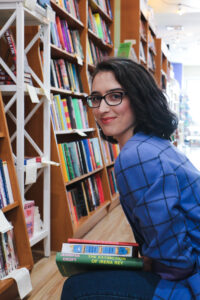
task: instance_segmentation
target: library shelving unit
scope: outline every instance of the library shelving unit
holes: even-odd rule
[[[147,66],[148,43],[147,38],[148,40],[148,22],[144,14],[141,9],[139,0],[134,1],[128,0],[123,0],[125,1],[121,1],[120,12],[120,38],[122,43],[125,40],[135,40],[135,44],[133,45],[138,61],[139,62],[144,65]]]
[[[36,206],[39,206],[42,217],[43,224],[43,228],[35,234],[30,240],[31,247],[37,244],[41,241],[43,242],[45,256],[50,256],[50,149],[50,50],[50,20],[53,19],[53,14],[50,9],[44,9],[34,2],[19,0],[0,1],[0,18],[1,22],[0,41],[2,43],[0,49],[0,67],[12,78],[13,84],[7,85],[1,85],[0,89],[2,93],[13,153],[15,157],[15,161],[22,202],[26,200],[34,200]],[[32,157],[41,157],[42,163],[32,169],[33,175],[29,181],[30,185],[25,183],[26,177],[24,162],[26,157]],[[13,35],[13,39],[16,46],[16,60],[13,65],[16,65],[17,73],[14,73],[12,69],[13,63],[9,60],[12,55],[7,55],[12,49],[6,46],[4,40],[4,35],[9,30]],[[42,46],[43,54],[43,65],[44,71],[42,77],[41,70],[41,61],[39,49]],[[27,74],[32,77],[30,83],[25,85],[25,78]],[[26,62],[26,61],[28,61],[28,68]]]
[[[156,38],[156,47],[157,51],[156,60],[156,66],[155,77],[158,84],[161,89],[166,90],[167,84],[168,79],[169,81],[170,64],[171,66],[169,59],[169,52],[166,45],[165,44],[162,40],[161,38]]]
[[[33,265],[33,260],[26,227],[23,210],[22,202],[18,183],[12,152],[10,141],[4,109],[2,98],[0,92],[0,159],[5,160],[7,163],[13,195],[14,203],[5,206],[2,210],[7,220],[11,222],[14,230],[14,235],[16,247],[16,252],[19,262],[19,267],[25,267],[31,270]],[[14,279],[7,279],[5,280],[0,280],[0,298],[3,300],[10,299],[14,299],[15,293],[18,291],[14,288],[15,284]]]
[[[72,129],[61,130],[62,124],[56,129],[55,122],[52,122],[51,160],[60,163],[60,167],[52,167],[51,176],[51,250],[60,251],[63,242],[66,242],[68,237],[81,237],[87,232],[103,217],[108,213],[109,207],[113,207],[119,203],[119,198],[116,192],[113,196],[110,188],[107,168],[114,164],[107,165],[103,157],[103,151],[101,145],[100,138],[92,112],[87,106],[84,98],[90,91],[90,74],[94,69],[94,65],[97,60],[100,60],[103,55],[113,55],[114,31],[113,23],[114,11],[114,1],[110,0],[110,8],[112,15],[107,11],[105,5],[107,1],[96,1],[92,0],[84,1],[74,1],[76,9],[75,12],[71,6],[65,7],[60,0],[59,4],[52,0],[51,5],[56,14],[57,28],[59,32],[59,18],[61,24],[67,26],[70,32],[74,30],[80,35],[81,53],[77,53],[77,51],[72,51],[63,43],[58,44],[52,34],[51,57],[55,69],[58,60],[63,59],[66,67],[71,63],[78,71],[80,75],[79,88],[65,85],[54,76],[53,86],[51,88],[53,102],[56,97],[67,100],[67,106],[71,100],[79,101],[84,110],[87,125],[83,128],[78,128],[72,124]],[[99,147],[99,153],[102,161],[101,165],[91,171],[82,173],[80,176],[66,180],[65,173],[62,163],[63,158],[59,151],[60,144],[79,143],[86,139],[90,140],[97,139]],[[96,177],[97,175],[100,179],[103,187],[104,202],[100,202],[93,210],[88,210],[86,215],[82,216],[75,222],[74,216],[72,212],[73,208],[70,199],[70,192],[78,186],[82,185]],[[104,30],[110,30],[107,37],[101,36],[100,33],[89,28],[89,11],[93,22],[95,22],[95,15],[100,24],[104,23]],[[62,40],[57,31],[57,36]],[[89,51],[90,51],[91,56],[89,59]],[[73,0],[68,2],[72,4]]]

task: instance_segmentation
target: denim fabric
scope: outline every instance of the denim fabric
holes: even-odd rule
[[[115,270],[114,271],[110,270],[111,271],[95,271],[74,275],[67,279],[64,284],[62,293],[61,300],[116,300],[151,300],[153,296],[156,287],[161,277],[150,272],[137,271]]]

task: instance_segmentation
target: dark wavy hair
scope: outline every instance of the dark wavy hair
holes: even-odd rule
[[[136,119],[136,126],[133,134],[141,131],[147,134],[153,134],[165,139],[170,139],[170,137],[177,127],[178,123],[177,115],[170,111],[166,97],[161,89],[157,85],[152,75],[141,65],[130,59],[118,57],[114,57],[112,58],[107,58],[97,64],[95,70],[92,75],[92,83],[97,73],[104,71],[111,71],[114,75],[116,79],[127,93]],[[113,143],[118,143],[112,136],[105,136],[100,127],[100,131],[103,138]]]

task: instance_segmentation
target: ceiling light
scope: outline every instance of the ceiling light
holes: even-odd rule
[[[175,30],[178,31],[182,31],[184,29],[183,26],[179,25],[170,25],[166,26],[166,29],[169,31]]]
[[[182,5],[182,4],[179,3],[178,5],[177,14],[182,15],[186,12],[185,11]]]

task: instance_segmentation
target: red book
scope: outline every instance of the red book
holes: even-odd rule
[[[65,44],[62,31],[61,22],[59,17],[57,15],[56,17],[56,24],[59,38],[60,42],[60,43],[63,49],[67,48],[65,46]]]
[[[105,200],[103,190],[101,179],[99,174],[97,174],[96,173],[95,178],[97,185],[98,190],[100,198],[100,203],[103,203]]]

